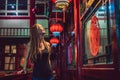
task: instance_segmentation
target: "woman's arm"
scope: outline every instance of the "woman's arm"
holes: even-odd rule
[[[17,72],[17,74],[26,73],[27,73],[27,66],[28,62],[27,62],[29,58],[29,56],[30,44],[28,43],[27,47],[26,45],[27,49],[25,57],[25,59],[23,67],[23,69]]]
[[[31,43],[28,43],[27,48],[25,59],[25,60],[24,64],[23,69],[25,73],[27,72],[27,68],[29,56],[30,44]]]

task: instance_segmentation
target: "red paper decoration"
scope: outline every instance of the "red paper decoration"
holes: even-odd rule
[[[92,55],[95,56],[97,55],[99,50],[100,44],[100,30],[98,20],[99,19],[95,16],[93,16],[91,20],[90,29],[90,35],[89,39],[90,45],[90,50]]]
[[[62,32],[63,31],[63,27],[59,24],[55,23],[56,24],[52,24],[50,27],[50,31],[53,32]]]

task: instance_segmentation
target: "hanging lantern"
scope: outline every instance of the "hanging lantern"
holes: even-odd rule
[[[55,6],[62,9],[67,8],[65,7],[69,6],[69,2],[70,4],[71,0],[55,0],[57,1],[53,0],[55,2]]]
[[[58,38],[54,38],[56,37],[50,39],[50,41],[51,45],[56,47],[59,42]]]
[[[56,24],[52,24],[50,27],[50,30],[53,34],[55,36],[59,36],[61,34],[59,33],[63,31],[63,27],[59,24],[55,23]]]

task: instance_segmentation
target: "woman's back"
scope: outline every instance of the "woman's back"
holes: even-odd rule
[[[51,68],[49,64],[49,60],[48,56],[49,58],[49,53],[47,49],[46,48],[42,50],[42,52],[37,54],[37,60],[38,61],[34,62],[33,75],[35,77],[37,77],[40,78],[38,77],[42,78],[40,77],[45,78],[51,76],[52,76],[52,72]]]

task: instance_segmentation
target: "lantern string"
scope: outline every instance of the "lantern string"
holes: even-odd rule
[[[56,23],[57,21],[57,11],[56,13]]]

